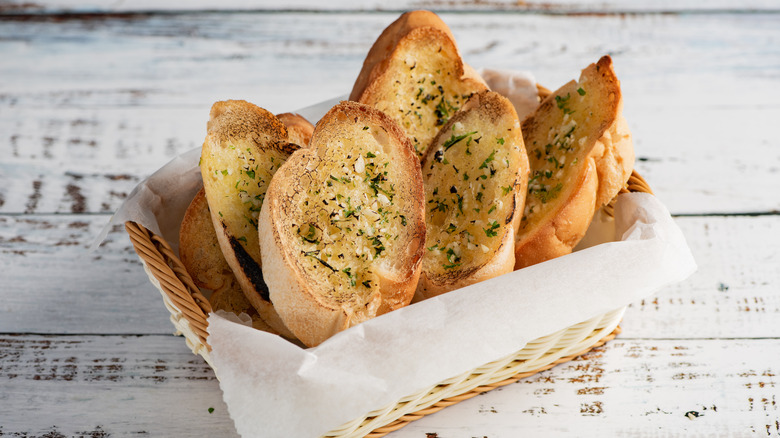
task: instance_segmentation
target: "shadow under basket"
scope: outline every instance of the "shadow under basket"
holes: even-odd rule
[[[436,412],[446,407],[501,386],[507,385],[575,358],[615,338],[620,332],[619,324],[626,308],[621,308],[532,341],[519,351],[500,360],[494,361],[405,397],[392,404],[371,412],[323,435],[325,437],[381,437],[425,416]],[[177,256],[166,241],[135,222],[126,222],[125,227],[151,281],[160,290],[164,302],[171,315],[171,320],[192,351],[200,355],[213,367],[210,356],[211,349],[207,342],[207,318],[212,309],[207,299],[196,286]],[[634,172],[622,192],[653,192],[641,176]],[[613,214],[613,201],[603,209],[608,216]]]

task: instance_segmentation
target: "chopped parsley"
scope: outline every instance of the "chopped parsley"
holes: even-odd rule
[[[477,133],[477,131],[473,131],[458,136],[452,135],[451,135],[450,139],[446,141],[443,145],[444,151],[446,151],[453,146],[464,139],[473,135]]]
[[[485,232],[487,237],[493,237],[497,236],[497,231],[496,231],[499,227],[500,226],[498,222],[494,220],[493,220],[490,226],[489,227],[484,229]]]
[[[559,194],[563,187],[563,183],[558,183],[554,188],[548,189],[545,187],[533,190],[532,194],[537,198],[544,204],[551,200],[555,199]]]
[[[445,253],[447,258],[448,264],[443,264],[444,269],[451,269],[461,265],[460,261],[461,257],[455,253],[455,252],[452,248],[448,248]]]
[[[493,150],[491,154],[486,158],[480,166],[479,169],[483,169],[488,167],[488,164],[492,162],[495,158],[496,150]]]
[[[568,102],[570,98],[570,93],[566,93],[568,94],[564,97],[563,97],[556,95],[555,98],[556,103],[558,108],[562,110],[565,114],[571,114],[575,112],[567,107]]]

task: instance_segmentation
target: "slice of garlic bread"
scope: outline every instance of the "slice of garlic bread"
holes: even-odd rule
[[[407,305],[412,298],[419,276],[425,235],[423,186],[419,162],[406,135],[388,116],[368,106],[352,102],[343,102],[330,110],[317,124],[309,147],[296,151],[274,176],[261,211],[259,228],[263,273],[269,287],[271,300],[287,327],[307,346],[316,346],[335,333],[373,317]]]
[[[214,103],[211,111],[207,135],[203,145],[200,165],[203,182],[212,220],[223,255],[248,299],[262,317],[275,330],[283,334],[286,328],[272,306],[260,267],[261,259],[257,233],[258,225],[257,219],[272,176],[298,146],[289,142],[285,125],[272,114],[265,110],[245,101],[226,101]]]
[[[625,184],[633,169],[634,155],[630,131],[622,115],[622,97],[619,82],[615,74],[611,58],[606,56],[583,70],[578,81],[571,81],[547,97],[532,115],[523,121],[522,129],[531,169],[524,213],[516,240],[516,269],[528,266],[569,253],[584,235],[596,210],[609,202]]]
[[[456,41],[451,30],[437,14],[427,10],[413,10],[405,13],[384,29],[372,46],[366,56],[361,70],[350,94],[349,100],[357,101],[365,90],[369,83],[373,82],[382,72],[382,68],[378,67],[392,52],[401,39],[414,29],[428,27],[437,29],[444,32],[452,41]],[[481,77],[474,69],[464,62],[464,76],[485,83]]]
[[[448,122],[434,140],[423,161],[422,167],[426,198],[426,214],[427,230],[422,272],[416,294],[416,300],[428,298],[512,271],[515,263],[514,250],[515,235],[519,227],[526,190],[529,166],[518,118],[512,103],[507,99],[492,91],[485,91],[474,95]]]
[[[414,11],[403,15],[384,31],[369,52],[351,94],[351,99],[374,107],[386,113],[397,122],[408,134],[418,155],[422,157],[439,130],[473,93],[488,89],[474,70],[464,65],[449,28],[433,13],[426,11]]]
[[[205,190],[201,189],[192,200],[186,211],[180,227],[179,238],[179,258],[197,286],[214,291],[228,287],[235,282],[235,276],[223,256],[212,221],[205,194]]]

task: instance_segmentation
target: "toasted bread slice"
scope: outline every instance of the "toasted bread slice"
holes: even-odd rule
[[[197,286],[214,291],[209,299],[214,310],[223,310],[237,314],[246,313],[251,317],[255,328],[276,334],[282,334],[289,339],[294,337],[288,329],[280,333],[270,327],[260,316],[244,295],[221,250],[209,210],[205,194],[205,189],[201,189],[196,195],[185,213],[180,230],[179,252],[181,261]],[[287,126],[289,142],[307,147],[314,126],[300,115],[288,113],[276,115]]]
[[[284,324],[274,310],[262,275],[260,251],[257,234],[257,218],[272,176],[298,146],[288,142],[286,126],[269,112],[245,101],[225,101],[215,103],[211,110],[207,136],[203,144],[200,167],[206,195],[214,227],[223,254],[247,298],[266,322],[275,330],[281,333],[285,332]]]
[[[571,81],[547,97],[532,115],[523,121],[522,129],[531,169],[524,214],[516,241],[516,269],[528,266],[569,253],[584,235],[596,210],[610,201],[626,183],[633,169],[634,155],[630,131],[622,115],[622,97],[619,83],[608,55],[583,70],[578,81]]]
[[[192,200],[186,211],[180,228],[179,239],[179,258],[197,286],[214,291],[228,287],[235,282],[235,276],[223,256],[212,221],[205,194],[205,190],[201,189]]]
[[[439,16],[429,10],[413,10],[405,13],[384,29],[370,49],[365,59],[361,70],[350,94],[349,100],[358,101],[368,85],[372,82],[382,73],[382,69],[376,67],[390,55],[401,39],[414,29],[428,27],[437,29],[443,32],[453,41],[455,40],[450,28],[443,22]],[[464,76],[471,78],[486,85],[482,77],[470,66],[464,62]]]
[[[403,15],[386,29],[371,48],[351,94],[351,99],[374,107],[388,114],[408,133],[419,156],[424,155],[432,140],[444,124],[463,104],[471,94],[488,89],[474,70],[464,65],[449,28],[433,13],[426,11],[414,11]]]
[[[476,94],[451,118],[434,140],[423,161],[422,166],[426,197],[426,220],[427,224],[426,245],[422,271],[416,294],[417,300],[431,297],[512,271],[515,263],[514,250],[515,235],[519,227],[526,191],[529,167],[518,118],[512,103],[504,97],[490,90]]]
[[[261,211],[259,231],[264,275],[275,307],[287,327],[307,346],[316,346],[335,333],[373,317],[407,305],[412,298],[419,276],[425,235],[423,186],[419,162],[406,135],[388,116],[368,106],[352,102],[343,102],[330,110],[317,124],[309,147],[295,152],[273,178]]]

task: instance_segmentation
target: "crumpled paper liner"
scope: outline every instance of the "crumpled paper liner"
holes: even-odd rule
[[[543,263],[433,298],[373,319],[334,336],[315,348],[301,349],[280,338],[229,322],[215,315],[209,318],[209,340],[223,395],[239,433],[244,437],[265,437],[318,436],[344,423],[426,387],[520,350],[527,342],[640,300],[664,286],[687,278],[697,267],[682,234],[663,205],[652,194],[634,193],[619,196],[615,211],[614,225],[619,241],[601,244]]]
[[[336,335],[314,348],[304,349],[276,336],[247,327],[237,318],[227,318],[214,314],[209,315],[209,343],[212,347],[211,356],[230,414],[243,437],[315,437],[412,393],[522,349],[527,342],[635,302],[670,284],[682,281],[697,268],[683,235],[664,206],[652,195],[638,193],[619,196],[615,208],[615,221],[599,215],[594,221],[582,243],[574,253],[430,299],[370,320]],[[177,157],[139,185],[119,209],[93,246],[97,246],[111,226],[133,219],[177,247],[179,226],[187,205],[202,185],[198,164],[200,153],[199,148]],[[491,76],[497,90],[502,82],[508,95],[530,96],[533,80],[526,73],[520,82],[507,79],[505,72]],[[314,123],[342,97],[297,112]],[[520,102],[517,110],[521,118],[528,112]]]

